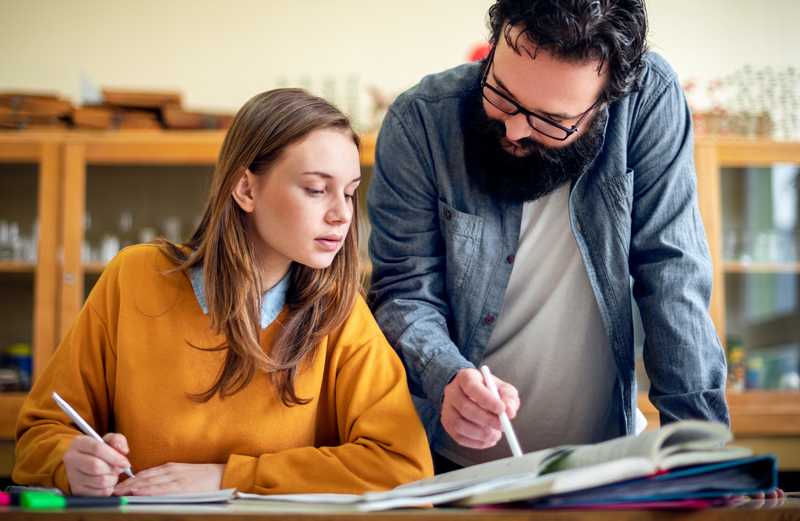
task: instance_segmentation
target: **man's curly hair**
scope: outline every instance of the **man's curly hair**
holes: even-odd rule
[[[610,103],[620,99],[639,88],[646,51],[647,15],[643,0],[499,0],[489,9],[487,24],[491,34],[491,45],[496,45],[502,34],[509,46],[519,53],[518,40],[524,33],[536,46],[532,55],[544,50],[563,60],[579,62],[600,61],[599,73],[607,73],[609,77],[602,101]],[[511,39],[511,29],[517,27],[522,29],[517,38]]]

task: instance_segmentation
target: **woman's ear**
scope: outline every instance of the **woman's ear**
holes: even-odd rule
[[[249,169],[245,169],[241,177],[234,187],[232,194],[234,199],[243,211],[250,213],[254,211],[255,203],[255,176]]]

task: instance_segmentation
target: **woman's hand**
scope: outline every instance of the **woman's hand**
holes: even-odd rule
[[[91,437],[83,435],[75,436],[63,458],[71,491],[73,495],[90,496],[110,496],[114,491],[114,486],[118,483],[119,474],[130,467],[130,463],[124,455],[129,452],[127,441],[122,434],[110,433],[103,437],[106,443],[102,443]]]
[[[138,472],[134,478],[130,478],[114,487],[113,492],[117,496],[128,495],[145,496],[171,494],[214,491],[221,489],[222,479],[226,464],[199,464],[167,463],[167,464]]]

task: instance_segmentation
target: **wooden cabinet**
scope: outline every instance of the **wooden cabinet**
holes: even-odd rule
[[[698,140],[695,144],[695,161],[698,179],[699,205],[714,263],[714,283],[711,306],[711,315],[721,339],[726,345],[731,333],[748,336],[755,345],[782,341],[741,331],[742,325],[728,322],[739,322],[731,313],[742,310],[730,308],[738,303],[732,297],[735,279],[757,274],[786,275],[781,282],[795,286],[788,293],[796,292],[800,270],[800,246],[798,232],[798,181],[797,170],[800,165],[800,143],[786,143],[766,141],[710,140]],[[800,327],[792,329],[791,325],[784,327],[783,338],[787,343],[800,342]],[[799,305],[784,305],[794,326],[800,326]],[[789,302],[797,300],[790,295],[783,299]],[[777,176],[778,167],[783,171],[783,175]],[[788,181],[785,187],[780,184],[780,180]],[[772,327],[782,327],[780,323],[773,323]],[[778,205],[779,197],[785,201]]]

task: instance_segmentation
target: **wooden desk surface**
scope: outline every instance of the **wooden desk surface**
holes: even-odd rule
[[[415,509],[359,514],[348,513],[338,514],[239,512],[232,505],[184,506],[161,507],[140,505],[133,508],[128,506],[125,511],[107,508],[32,511],[0,506],[0,517],[5,521],[143,521],[232,521],[264,518],[294,521],[358,519],[362,521],[417,521],[424,519],[431,521],[453,521],[467,519],[475,521],[670,521],[678,520],[697,521],[800,521],[800,498],[788,498],[784,500],[751,501],[742,507],[699,510],[580,510],[548,511],[497,509],[480,511],[460,509]]]

